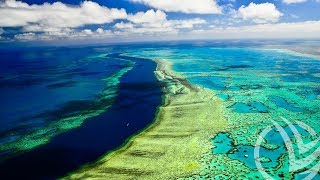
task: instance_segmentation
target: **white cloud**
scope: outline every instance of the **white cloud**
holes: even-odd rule
[[[196,25],[205,24],[206,22],[205,20],[198,18],[179,20],[168,20],[167,17],[166,13],[160,10],[155,11],[153,10],[149,10],[146,12],[139,12],[133,15],[128,15],[128,20],[135,24],[139,24],[145,27],[165,27],[184,28],[193,28],[195,24]]]
[[[155,11],[153,10],[149,10],[146,12],[139,12],[135,14],[129,14],[127,20],[131,22],[127,23],[120,22],[122,23],[117,23],[114,27],[119,29],[123,32],[124,31],[127,33],[133,33],[138,34],[136,33],[145,34],[168,33],[170,32],[174,33],[178,32],[172,27],[172,24],[167,20],[167,16],[166,13],[160,10]]]
[[[280,17],[284,15],[278,10],[274,4],[270,3],[254,4],[256,3],[251,2],[247,7],[245,6],[241,6],[236,13],[235,17],[240,18],[246,20],[250,20],[256,23],[263,23],[274,22],[278,22]]]
[[[154,34],[159,33],[157,34],[166,33],[178,33],[180,28],[181,29],[191,29],[195,27],[197,25],[201,25],[206,23],[206,21],[202,19],[198,18],[189,19],[181,20],[168,20],[167,17],[166,13],[160,10],[155,11],[153,10],[149,10],[146,12],[139,12],[135,14],[129,14],[127,20],[131,22],[126,23],[122,22],[115,24],[114,27],[115,28],[120,31],[128,33],[137,33]]]
[[[210,38],[212,39],[221,38],[299,38],[320,37],[320,21],[313,21],[290,23],[277,23],[283,14],[271,3],[267,3],[259,4],[251,3],[247,6],[241,6],[238,10],[234,10],[233,15],[228,14],[226,19],[212,20],[212,24],[208,24],[206,20],[200,18],[182,19],[169,19],[164,10],[149,10],[145,12],[139,12],[135,14],[127,14],[124,9],[111,9],[90,1],[85,1],[81,4],[77,6],[69,6],[59,2],[51,4],[47,3],[40,5],[29,5],[23,2],[12,0],[0,2],[0,37],[3,36],[7,27],[22,27],[22,31],[14,36],[14,39],[23,41],[38,40],[92,39],[96,40],[115,39],[115,40],[126,39],[145,40],[145,36],[156,39],[185,39]],[[102,24],[114,22],[117,18],[122,21],[113,25],[108,29],[96,28],[98,29],[83,29],[83,25],[94,24]],[[236,27],[237,24],[243,23],[243,19],[257,23],[264,23],[255,25]],[[182,1],[178,1],[171,0],[176,3]]]
[[[210,30],[204,30],[200,31],[194,30],[188,34],[194,38],[200,38],[223,39],[235,39],[258,38],[315,38],[320,38],[320,21],[305,21],[307,22],[285,23],[267,24],[263,24],[244,26],[238,27],[214,28]]]
[[[89,29],[85,29],[80,31],[75,31],[69,30],[63,31],[65,30],[50,32],[38,33],[30,32],[18,34],[14,35],[14,39],[22,41],[41,40],[57,40],[62,39],[64,40],[69,39],[73,40],[86,39],[94,39],[107,38],[114,37],[114,33],[109,30],[105,30],[101,28],[99,28],[94,31],[93,31]]]
[[[208,23],[203,19],[197,18],[192,18],[194,19],[178,20],[170,20],[170,21],[174,26],[175,28],[180,29],[188,29],[188,28],[190,29],[194,28],[195,25],[200,25]]]
[[[52,4],[46,3],[39,5],[29,5],[26,3],[14,0],[7,0],[9,1],[0,2],[0,27],[17,27],[22,26],[27,31],[57,31],[63,28],[74,28],[89,24],[100,24],[109,23],[116,19],[123,19],[127,17],[127,12],[123,9],[110,9],[106,7],[100,5],[94,2],[89,1],[85,1],[78,6],[69,6],[64,4],[60,2],[56,2]]]
[[[85,30],[78,32],[63,32],[65,31],[57,32],[47,32],[39,34],[35,33],[25,33],[16,35],[14,39],[27,41],[30,40],[49,40],[64,39],[62,40],[71,39],[95,39],[100,40],[113,39],[113,41],[129,41],[133,40],[142,41],[151,39],[155,40],[166,39],[164,40],[179,39],[238,39],[263,38],[267,39],[282,38],[320,38],[320,21],[305,21],[307,22],[261,24],[236,27],[227,27],[223,28],[218,26],[211,26],[211,29],[196,29],[198,30],[191,29],[191,31],[179,32],[175,29],[171,28],[153,28],[137,27],[132,22],[129,30],[126,25],[131,23],[119,23],[121,26],[115,25],[119,27],[113,32],[99,28],[95,31],[89,30]]]
[[[117,29],[133,29],[134,27],[135,26],[131,23],[127,23],[121,22],[116,24],[113,26]]]
[[[20,40],[35,40],[36,38],[36,34],[34,33],[24,33],[22,34],[18,34],[14,36],[15,39]]]
[[[283,0],[284,3],[288,4],[301,3],[308,1],[306,0]],[[315,0],[317,1],[319,0]]]
[[[41,5],[30,5],[23,2],[12,0],[0,2],[0,27],[22,27],[22,31],[13,38],[19,40],[41,40],[64,39],[75,39],[117,36],[125,35],[129,37],[130,33],[135,35],[139,34],[144,35],[160,35],[164,34],[177,33],[182,30],[186,29],[190,29],[203,24],[207,22],[203,19],[197,18],[181,20],[168,20],[165,12],[160,10],[149,10],[145,12],[139,12],[135,14],[127,14],[124,9],[111,9],[90,1],[85,1],[78,6],[69,6],[60,2],[52,3],[54,4],[45,3]],[[113,32],[99,28],[95,31],[90,29],[80,30],[82,26],[89,24],[103,24],[112,22],[116,19],[121,19],[129,22],[121,22],[114,25]]]
[[[170,27],[170,23],[168,22],[166,13],[160,10],[155,11],[153,10],[149,10],[146,12],[139,12],[133,15],[128,15],[128,20],[135,24],[137,24],[144,27],[153,28],[163,28]]]
[[[140,26],[134,26],[131,28],[124,28],[120,29],[118,28],[115,32],[115,34],[120,35],[125,35],[129,37],[130,39],[130,36],[134,36],[139,35],[139,36],[150,35],[157,36],[171,34],[177,34],[178,32],[177,30],[171,27],[161,27],[153,28]],[[124,23],[124,25],[127,25],[127,23]],[[115,27],[118,26],[116,23]]]
[[[149,10],[146,12],[139,12],[133,15],[128,15],[128,20],[134,23],[152,23],[163,22],[167,20],[166,18],[167,16],[163,11],[159,10],[155,11],[153,10]]]
[[[0,24],[5,27],[22,26],[22,32],[15,35],[14,39],[23,41],[30,40],[42,40],[65,39],[83,39],[85,38],[92,39],[100,37],[114,37],[136,35],[152,35],[156,36],[166,34],[174,34],[179,33],[180,30],[191,29],[207,22],[203,19],[197,18],[181,20],[168,20],[166,13],[160,10],[150,10],[146,12],[139,12],[135,14],[128,14],[123,10],[124,14],[121,14],[122,10],[113,9],[114,10],[99,6],[98,4],[86,1],[81,4],[80,6],[70,7],[60,3],[37,5],[28,5],[28,4],[16,1],[9,1],[1,4],[0,14],[2,13],[9,12],[8,18],[0,19]],[[95,30],[86,29],[82,30],[78,28],[88,23],[93,24],[113,21],[116,18],[122,19],[128,22],[116,23],[111,30],[105,30],[101,28]],[[108,15],[105,17],[96,17],[96,15],[91,15],[87,9],[90,6],[103,10],[104,14]],[[18,19],[18,21],[14,21],[13,19],[22,16],[31,16],[24,19]],[[111,11],[120,12],[120,16],[116,16],[112,15]],[[87,11],[88,13],[84,15],[82,11]],[[102,14],[97,11],[92,14]],[[89,20],[94,17],[99,19]],[[90,16],[86,18],[81,16]]]
[[[222,10],[222,8],[218,5],[216,0],[129,0],[129,1],[138,3],[142,3],[157,9],[163,10],[167,12],[181,12],[185,13],[206,14],[221,14]]]

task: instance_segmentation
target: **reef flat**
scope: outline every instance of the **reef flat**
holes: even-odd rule
[[[319,117],[319,99],[319,59],[313,57],[281,50],[231,47],[227,48],[204,46],[202,47],[156,48],[147,49],[132,54],[136,56],[165,59],[173,63],[173,69],[193,84],[208,88],[223,101],[224,114],[228,121],[228,125],[221,133],[212,136],[212,152],[204,154],[201,160],[201,172],[187,178],[196,179],[204,179],[208,178],[225,179],[231,178],[240,179],[264,179],[255,162],[260,160],[263,167],[269,176],[276,179],[290,179],[306,177],[311,171],[316,174],[319,162],[318,153],[320,144],[316,137],[320,130]],[[262,132],[269,127],[274,127],[275,123],[279,124],[292,143],[296,159],[301,160],[299,165],[293,166],[288,154],[293,151],[287,148],[284,140],[276,129],[272,129],[263,138],[259,153],[260,159],[255,157],[254,150]],[[297,141],[293,135],[292,126],[296,128],[304,142],[312,142],[313,146],[305,145],[308,153],[299,153]],[[306,132],[299,122],[304,123],[309,129],[313,129],[314,133]],[[308,161],[305,156],[314,158]],[[293,124],[288,127],[288,122]],[[296,170],[290,172],[290,168]],[[320,177],[318,173],[316,178]]]
[[[227,122],[223,114],[222,102],[212,91],[192,85],[185,80],[180,76],[172,71],[172,65],[169,61],[161,60],[155,60],[158,64],[156,74],[159,80],[163,85],[163,90],[165,94],[163,98],[163,104],[159,109],[154,122],[151,126],[141,133],[132,138],[125,146],[107,155],[96,162],[85,166],[79,170],[70,174],[62,179],[81,179],[85,178],[98,179],[168,179],[191,176],[200,172],[201,168],[200,160],[202,155],[211,152],[211,137],[221,131],[227,126]]]

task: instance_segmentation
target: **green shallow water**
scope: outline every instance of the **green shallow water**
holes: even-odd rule
[[[278,123],[288,135],[290,140],[293,144],[294,154],[297,159],[302,159],[314,152],[319,152],[320,143],[317,139],[320,131],[320,79],[319,75],[320,69],[320,63],[318,59],[290,54],[282,51],[244,48],[228,48],[194,47],[183,46],[169,49],[164,47],[143,49],[138,52],[130,53],[130,55],[158,59],[165,59],[172,62],[174,70],[182,75],[192,83],[212,90],[224,101],[225,115],[228,120],[229,125],[217,135],[212,135],[212,152],[204,154],[201,160],[203,167],[201,173],[190,178],[198,179],[212,177],[216,179],[235,178],[256,178],[263,179],[262,175],[258,170],[254,158],[254,148],[261,132],[269,126],[274,128],[274,122]],[[319,154],[312,154],[317,157],[309,163],[305,161],[294,171],[289,171],[288,147],[284,145],[284,140],[277,131],[271,130],[263,139],[260,150],[260,160],[267,174],[276,179],[305,177],[310,173],[306,170],[316,166],[319,162]],[[292,136],[291,130],[287,128],[287,123],[282,118],[286,119],[296,127],[301,135],[304,143],[315,142],[308,152],[299,152],[296,137]],[[315,134],[304,132],[300,128],[299,122],[306,124]],[[319,178],[319,173],[313,178]]]

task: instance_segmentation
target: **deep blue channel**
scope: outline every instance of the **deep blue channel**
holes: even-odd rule
[[[161,87],[154,74],[156,67],[156,63],[147,59],[130,57],[119,54],[112,54],[108,57],[115,58],[127,59],[135,62],[133,69],[126,73],[120,80],[119,93],[113,105],[103,114],[87,120],[82,126],[56,136],[49,143],[25,153],[18,155],[0,163],[0,179],[55,179],[75,170],[85,163],[94,161],[106,153],[120,147],[131,136],[146,128],[154,119],[158,107],[162,101],[161,97],[162,95]]]

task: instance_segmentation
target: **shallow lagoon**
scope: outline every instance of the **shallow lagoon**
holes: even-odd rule
[[[278,50],[247,48],[216,48],[205,46],[197,46],[183,47],[164,49],[158,48],[150,49],[137,53],[133,53],[133,55],[157,59],[165,59],[173,62],[173,69],[192,83],[211,90],[224,101],[225,113],[230,126],[217,135],[212,137],[213,147],[211,155],[207,154],[203,157],[202,162],[212,162],[203,164],[203,170],[197,178],[213,177],[224,177],[228,176],[242,178],[262,178],[256,167],[253,156],[253,150],[260,133],[266,128],[273,125],[274,121],[285,127],[286,123],[281,120],[281,118],[287,119],[294,124],[296,120],[303,122],[320,134],[320,125],[319,121],[320,113],[320,79],[318,75],[320,71],[320,59],[305,57]],[[276,133],[269,132],[265,138],[268,143],[263,143],[259,153],[263,156],[264,166],[274,178],[286,178],[301,177],[304,175],[297,173],[288,173],[288,166],[280,164],[288,164],[287,153],[282,138],[277,135],[278,143],[272,144]],[[304,134],[304,141],[308,142],[317,138],[309,134]],[[316,161],[300,171],[301,172],[315,165]],[[315,151],[320,146],[319,141],[311,151]],[[297,157],[303,158],[298,152]]]

